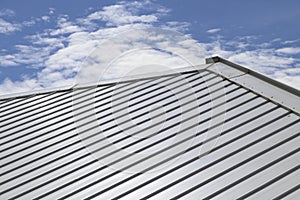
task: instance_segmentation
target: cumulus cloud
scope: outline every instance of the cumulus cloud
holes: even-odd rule
[[[131,23],[143,22],[144,23],[152,23],[157,21],[158,20],[156,16],[154,15],[142,15],[140,16],[132,15],[129,11],[125,10],[124,6],[120,5],[113,5],[115,6],[111,6],[105,7],[104,6],[103,11],[96,12],[88,16],[88,19],[92,21],[93,20],[99,20],[106,21],[108,26],[118,26]]]
[[[15,45],[17,53],[0,56],[1,65],[6,67],[13,66],[24,65],[37,68],[38,72],[33,80],[23,77],[24,86],[21,81],[14,82],[9,79],[5,80],[0,88],[1,93],[5,93],[13,91],[18,92],[24,90],[31,90],[34,88],[40,88],[61,86],[73,84],[75,76],[83,61],[95,48],[99,44],[109,38],[120,33],[133,29],[141,29],[153,26],[159,19],[162,16],[169,12],[169,10],[159,5],[155,4],[150,1],[136,1],[132,2],[120,2],[114,5],[104,7],[100,10],[92,13],[84,17],[73,20],[69,20],[68,15],[58,15],[56,28],[46,29],[42,32],[38,34],[25,37],[32,45]],[[187,28],[187,23],[171,22],[168,24],[170,28],[177,29]],[[54,15],[55,9],[49,9],[49,15]],[[45,21],[50,19],[48,15],[40,17]],[[122,48],[121,45],[109,50],[112,51],[118,51],[118,48]],[[106,26],[98,25],[105,22]]]
[[[27,77],[23,77],[22,81],[13,81],[8,78],[5,79],[1,85],[0,83],[0,90],[2,94],[5,94],[9,92],[7,91],[14,91],[14,93],[22,92],[26,91],[37,90],[42,89],[39,84],[38,84],[36,79],[30,79]]]
[[[90,14],[85,18],[79,19],[79,21],[88,24],[93,24],[99,21],[105,22],[107,26],[120,26],[128,24],[139,23],[148,23],[148,24],[157,22],[160,16],[167,14],[169,10],[163,7],[153,3],[150,1],[140,1],[126,2],[122,1],[114,5],[105,6],[99,11],[94,12]],[[144,11],[152,11],[150,14]]]
[[[100,44],[96,49],[87,59],[80,72],[79,76],[80,80],[79,83],[92,82],[96,82],[100,78],[101,80],[114,79],[122,77],[126,74],[136,75],[144,71],[146,66],[159,66],[165,70],[174,70],[179,67],[184,67],[193,65],[204,64],[205,50],[194,40],[171,30],[164,30],[157,28],[149,27],[146,29],[135,29],[128,31],[122,32]]]

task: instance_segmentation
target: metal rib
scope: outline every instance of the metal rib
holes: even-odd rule
[[[264,150],[237,164],[208,179],[205,181],[200,183],[186,191],[185,191],[171,199],[177,199],[182,197],[190,193],[208,183],[215,180],[220,177],[235,169],[239,168],[238,167],[242,166],[247,163],[274,149],[286,143],[299,136],[300,134],[300,132],[280,142],[275,144],[268,148]],[[257,140],[241,148],[244,148],[251,145],[256,144],[256,143],[261,141],[261,139]],[[284,156],[285,157],[280,157],[279,159],[285,158],[291,155],[293,155],[289,153]],[[294,153],[298,152],[300,149],[299,147]],[[264,137],[262,138],[267,138],[265,137]]]
[[[295,192],[300,189],[300,184],[297,185],[293,187],[287,191],[279,195],[272,199],[275,200],[280,200]]]
[[[298,165],[290,169],[284,173],[272,179],[266,183],[253,190],[238,198],[240,200],[247,198],[260,191],[276,182],[285,177],[295,172],[300,169],[300,165]],[[277,163],[297,153],[299,153],[300,149],[300,147],[296,149],[283,156],[282,156],[275,160],[260,168],[245,177],[242,178],[245,179],[268,168]],[[291,138],[295,138],[299,136],[300,135],[300,131],[299,133],[291,137]]]
[[[1,152],[3,152],[7,150],[15,147],[21,144],[24,144],[25,143],[33,140],[49,133],[50,132],[45,132],[47,133],[41,134],[40,135],[33,137],[35,138],[31,138],[25,141],[23,141],[17,144],[10,146],[5,149],[2,149]],[[20,152],[26,149],[28,149],[28,147],[25,147],[25,148],[18,150],[18,151],[6,156],[0,159],[2,159],[8,157],[18,152]],[[40,144],[45,141],[47,141],[47,139],[44,140],[44,141],[36,143],[30,146],[36,146],[34,145]],[[59,134],[57,135],[50,138],[56,138],[54,137],[61,135]],[[133,113],[138,110],[134,110],[132,111],[130,112]],[[52,132],[56,130],[60,130],[56,128],[56,129],[50,131]],[[193,81],[197,79],[198,78],[191,80]],[[135,118],[139,117],[140,116],[136,116]],[[63,126],[59,128],[65,127]],[[71,129],[68,131],[72,131]],[[35,151],[35,152],[39,152],[37,151],[39,150]],[[191,77],[190,75],[189,77]],[[172,89],[174,89],[173,87]],[[121,115],[120,117],[122,117]],[[51,144],[50,146],[52,146]],[[11,161],[10,163],[12,163]],[[24,159],[24,156],[23,157]]]
[[[123,171],[121,170],[125,170],[134,165],[142,161],[137,161],[137,162],[130,164],[132,165],[127,166],[116,172],[106,176],[92,183],[87,186],[86,186],[63,197],[61,199],[69,197],[82,190],[86,189],[92,185],[93,185],[104,180],[121,172]],[[192,149],[188,149],[175,155],[170,158],[169,158],[165,160],[161,162],[163,163],[158,163],[145,170],[141,171],[143,172],[138,173],[132,177],[131,177],[125,180],[127,181],[133,178],[135,178],[135,176],[138,176],[145,172],[150,170],[168,161],[177,157],[177,156],[187,152]],[[99,192],[96,196],[100,194],[113,188],[113,186],[110,187]],[[242,113],[237,114],[235,117],[239,116],[248,112],[250,110],[248,110]],[[252,109],[255,109],[259,107],[259,106],[255,107],[255,108],[253,107]],[[220,123],[219,125],[223,124],[224,123]],[[231,121],[233,118],[232,116],[232,118]],[[217,116],[216,114],[215,116]],[[207,131],[206,129],[205,131]],[[152,154],[151,156],[153,156]],[[93,198],[92,196],[91,198]]]
[[[72,170],[72,174],[74,171],[76,171],[83,168],[83,166],[79,166],[81,167],[75,169],[75,170]],[[108,166],[103,167],[96,170],[99,171],[104,169]],[[48,180],[50,181],[46,181],[48,182],[44,184],[49,184],[47,183],[51,182],[55,180]],[[89,175],[85,175],[85,177],[86,177],[92,174],[92,173],[87,174]],[[68,174],[71,174],[69,173],[61,175],[64,176]],[[118,162],[122,160],[117,160],[119,161],[115,161],[113,162]],[[94,161],[90,162],[93,163],[94,163]],[[87,165],[84,165],[85,168]],[[83,177],[79,178],[82,179],[82,178]],[[57,178],[54,179],[57,180]],[[49,173],[48,171],[47,173]],[[95,173],[94,171],[93,173]],[[59,178],[61,178],[60,176]],[[34,189],[36,189],[35,187]]]

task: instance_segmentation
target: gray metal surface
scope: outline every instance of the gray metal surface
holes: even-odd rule
[[[300,195],[300,152],[300,118],[297,109],[292,108],[294,104],[300,104],[300,99],[287,100],[281,104],[266,95],[261,95],[259,90],[267,90],[272,93],[280,93],[281,89],[269,83],[261,89],[248,87],[235,78],[244,76],[244,72],[225,70],[223,75],[212,66],[201,70],[133,80],[120,83],[103,84],[74,90],[67,89],[0,100],[1,164],[1,181],[0,191],[1,199],[182,199],[268,199],[275,198],[297,199]]]

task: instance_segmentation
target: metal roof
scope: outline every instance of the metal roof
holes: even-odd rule
[[[167,199],[243,199],[247,198],[258,199],[292,199],[300,196],[300,147],[300,95],[299,91],[248,69],[218,57],[206,59],[207,64],[189,68],[183,68],[180,73],[172,73],[154,74],[128,78],[124,81],[107,81],[92,85],[5,96],[0,98],[1,166],[1,180],[0,193],[1,199]]]

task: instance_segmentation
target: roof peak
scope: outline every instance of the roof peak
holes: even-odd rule
[[[104,85],[116,84],[121,83],[132,81],[137,81],[146,79],[173,75],[179,73],[190,73],[194,71],[207,69],[212,70],[216,73],[228,79],[234,80],[237,76],[243,76],[247,74],[257,79],[267,83],[284,91],[292,94],[300,98],[300,91],[283,83],[279,82],[260,73],[225,59],[218,56],[214,56],[212,57],[206,58],[206,64],[199,65],[191,67],[185,67],[174,69],[174,70],[150,73],[131,76],[125,77],[127,78],[107,80],[96,83],[91,83],[76,85],[76,84],[69,86],[47,89],[45,89],[20,93],[15,93],[7,95],[0,96],[0,100],[7,100],[17,98],[21,98],[43,94],[52,93],[52,92],[69,91],[91,87],[96,87]],[[230,67],[232,69],[222,67],[221,64],[223,64]],[[243,87],[250,87],[252,86],[247,84]],[[252,88],[252,90],[256,91],[256,88]],[[218,65],[216,68],[216,63]],[[264,91],[259,91],[262,93]]]

